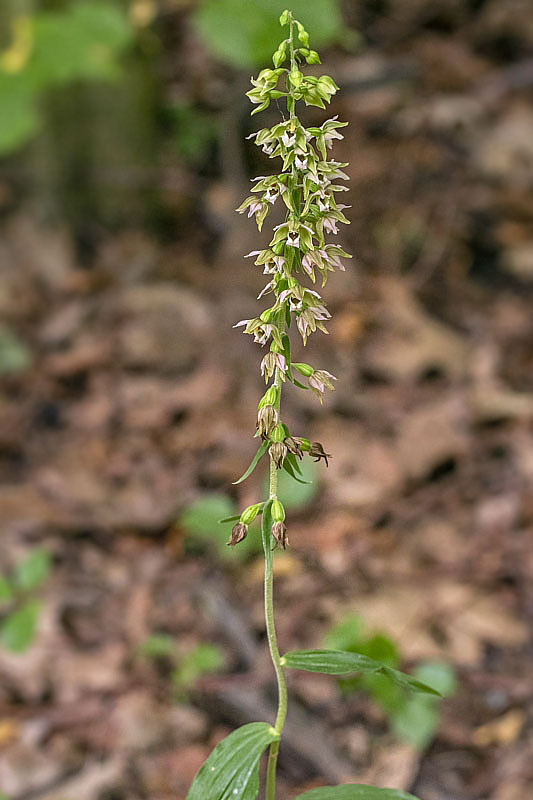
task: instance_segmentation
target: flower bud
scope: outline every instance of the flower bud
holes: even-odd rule
[[[261,321],[267,323],[271,320],[272,313],[271,309],[267,309],[261,313],[260,318]]]
[[[272,528],[272,532],[273,536],[277,543],[282,549],[286,549],[289,543],[289,541],[286,533],[287,529],[283,521],[278,521],[273,524]]]
[[[259,503],[252,505],[243,510],[240,517],[240,522],[246,526],[250,524],[254,521],[262,507],[262,503]]]
[[[292,366],[305,377],[309,377],[313,375],[314,369],[310,365],[303,363],[296,363],[292,362]]]
[[[303,455],[302,449],[299,440],[291,436],[287,436],[284,441],[287,448],[288,452],[296,456],[301,459]]]
[[[261,399],[258,405],[258,410],[261,410],[264,406],[269,405],[275,405],[277,399],[278,391],[277,386],[270,386],[265,393]]]
[[[271,405],[265,405],[258,411],[257,426],[258,432],[261,437],[269,437],[273,428],[277,425],[279,417],[276,409]]]
[[[275,67],[280,67],[285,60],[286,56],[286,49],[281,44],[280,46],[273,55],[273,63]]]
[[[234,525],[230,538],[227,543],[228,546],[234,546],[240,542],[246,537],[248,530],[248,526],[241,522],[239,522]]]
[[[282,466],[284,460],[287,454],[287,449],[286,445],[282,442],[274,442],[269,449],[270,455],[275,464],[278,469]]]
[[[306,56],[306,62],[309,64],[320,64],[321,62],[318,52],[313,50],[310,50],[309,55]]]
[[[284,426],[281,424],[277,424],[271,432],[270,437],[273,442],[283,442],[286,436],[286,432]]]
[[[285,519],[285,511],[283,505],[278,498],[274,498],[271,508],[271,512],[272,518],[274,522],[283,522]]]

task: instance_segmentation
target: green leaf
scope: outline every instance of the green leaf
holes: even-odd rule
[[[417,695],[406,699],[399,709],[392,712],[390,722],[392,730],[397,737],[418,749],[423,749],[432,741],[439,723],[438,701],[430,697]]]
[[[45,11],[35,15],[33,22],[34,48],[27,68],[37,89],[52,83],[63,83],[80,78],[99,79],[113,79],[118,73],[117,53],[129,43],[133,32],[125,14],[114,3],[95,0],[91,2],[80,2],[63,12]]]
[[[14,596],[12,587],[8,579],[0,575],[0,605],[4,605],[10,603],[13,599]]]
[[[219,521],[222,517],[226,521],[232,521],[235,505],[232,500],[223,494],[209,493],[200,497],[185,509],[179,517],[179,523],[191,536],[202,538],[220,537]]]
[[[288,457],[286,457],[283,463],[283,468],[290,476],[294,480],[301,484],[311,485],[313,481],[308,481],[301,478],[297,475],[291,463],[288,459]]]
[[[34,640],[40,608],[40,604],[35,600],[30,600],[6,618],[0,627],[0,644],[7,649],[15,653],[22,653],[29,647]]]
[[[406,696],[403,703],[391,712],[391,728],[398,737],[418,748],[422,749],[429,745],[433,738],[438,727],[440,717],[439,710],[439,698],[425,695]],[[415,671],[415,677],[439,691],[442,696],[448,696],[454,693],[457,681],[454,669],[448,664],[444,662],[428,662],[419,666]]]
[[[27,557],[17,564],[15,571],[15,581],[18,588],[23,591],[29,591],[37,588],[43,584],[49,576],[51,567],[51,560],[50,555],[45,549],[36,549],[27,556]]]
[[[217,520],[217,524],[225,524],[230,522],[234,522],[239,520],[241,515],[239,514],[235,514],[230,516]]]
[[[457,678],[455,670],[449,663],[436,661],[434,662],[425,662],[419,665],[414,672],[415,677],[419,680],[435,689],[444,697],[451,696],[456,691],[457,685]]]
[[[440,696],[439,692],[417,680],[413,677],[360,654],[345,651],[323,650],[305,650],[301,651],[292,651],[284,655],[283,660],[284,665],[291,668],[333,675],[349,674],[354,672],[371,673],[380,673],[386,675],[397,684],[408,689],[432,695]]]
[[[396,789],[381,788],[359,784],[347,784],[345,785],[324,787],[313,789],[298,796],[293,800],[418,800],[413,795]]]
[[[324,643],[327,649],[355,651],[360,650],[360,645],[363,640],[363,621],[357,614],[348,614],[334,624],[330,630],[324,635]]]
[[[218,744],[198,772],[187,795],[187,800],[256,800],[259,788],[259,779],[258,770],[260,757],[269,744],[279,739],[279,735],[267,722],[255,722],[243,726],[232,733]]]
[[[270,443],[267,441],[263,441],[257,451],[248,468],[242,476],[238,480],[233,482],[234,485],[240,484],[242,482],[252,473],[262,457],[266,452],[268,448]]]
[[[176,650],[176,643],[173,637],[167,634],[161,633],[153,633],[146,640],[139,645],[138,650],[139,655],[153,659],[174,657]]]
[[[218,671],[225,666],[225,661],[223,653],[218,646],[208,643],[200,643],[194,647],[181,658],[177,667],[172,673],[172,680],[175,688],[181,693],[185,692],[193,686],[197,679],[204,675]]]
[[[3,73],[0,69],[0,106],[2,110],[0,121],[0,155],[5,155],[15,150],[27,142],[37,131],[39,127],[39,117],[37,112],[34,94],[26,79],[25,75],[17,74],[13,75]],[[7,351],[7,364],[11,363],[13,347],[11,334],[10,338],[1,342],[0,348],[3,352],[0,356],[0,363],[6,359],[6,347]],[[17,355],[16,362],[17,366],[22,359]],[[2,340],[8,334],[4,332],[1,334]]]
[[[302,483],[298,482],[284,470],[278,470],[278,484],[277,495],[286,508],[292,510],[297,510],[306,507],[316,494],[318,486],[316,481],[317,469],[314,462],[307,458],[302,461],[300,466],[303,479],[307,483]]]
[[[32,359],[31,352],[27,346],[6,328],[0,328],[0,375],[11,373],[15,374],[25,370],[31,365]],[[4,115],[8,113],[2,105],[2,124],[5,122]],[[2,150],[2,133],[0,130],[0,153]],[[1,88],[2,84],[0,79],[0,105],[2,100]],[[13,119],[9,118],[8,125],[13,125]],[[22,108],[24,103],[22,100]]]

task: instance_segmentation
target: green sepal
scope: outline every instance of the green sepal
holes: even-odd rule
[[[196,775],[185,800],[232,800],[235,796],[241,800],[255,800],[259,790],[259,762],[262,754],[269,744],[279,739],[279,735],[268,722],[254,722],[245,725],[232,732],[215,747]]]
[[[233,486],[239,484],[249,477],[251,473],[252,473],[262,457],[266,452],[269,446],[269,442],[264,440],[258,449],[249,466],[245,472],[237,481],[233,482]]]
[[[358,653],[334,650],[303,650],[299,651],[291,651],[283,656],[282,662],[286,667],[325,674],[336,675],[342,675],[356,672],[367,673],[378,673],[387,676],[395,683],[403,688],[422,693],[442,697],[438,691],[407,674]]]
[[[381,788],[360,784],[344,784],[346,785],[319,787],[311,790],[297,796],[294,800],[419,800],[410,794],[400,790],[385,788]]]

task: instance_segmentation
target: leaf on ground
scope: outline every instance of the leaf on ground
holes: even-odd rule
[[[14,653],[21,653],[28,649],[34,639],[37,625],[40,608],[40,604],[35,600],[29,600],[5,619],[0,628],[0,644],[7,649]]]

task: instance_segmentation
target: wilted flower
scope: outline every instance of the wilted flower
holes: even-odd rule
[[[278,424],[279,416],[277,410],[271,405],[265,405],[258,411],[257,428],[259,435],[263,438],[268,437],[273,428]]]
[[[285,438],[284,442],[287,448],[288,452],[296,456],[301,459],[303,458],[303,453],[300,442],[295,437],[289,436]]]
[[[274,523],[272,527],[272,532],[273,536],[277,543],[282,549],[286,549],[289,544],[287,533],[286,534],[287,529],[284,522],[280,521]]]
[[[273,442],[270,447],[269,451],[272,458],[278,469],[281,467],[286,456],[288,451],[287,446],[282,442]]]
[[[237,522],[233,527],[232,532],[229,539],[227,543],[228,546],[235,546],[245,538],[246,538],[248,530],[248,526],[241,522]]]
[[[325,452],[321,443],[317,442],[312,442],[310,446],[309,455],[314,458],[315,462],[317,462],[323,459],[328,467],[328,459],[332,455]]]

